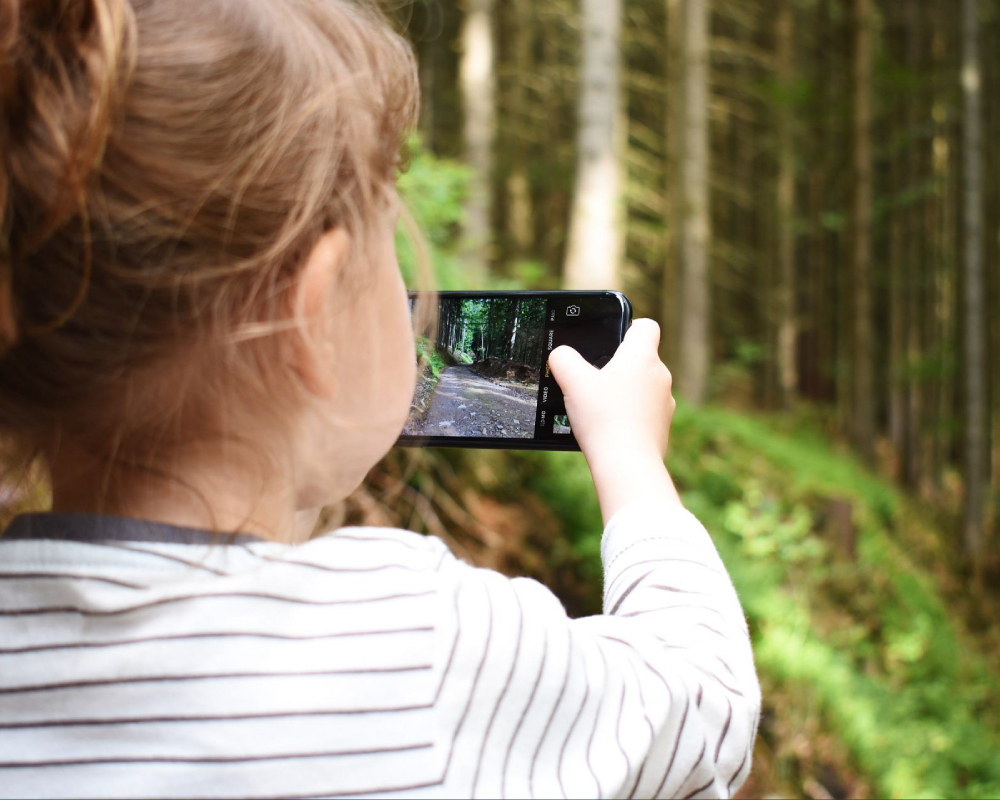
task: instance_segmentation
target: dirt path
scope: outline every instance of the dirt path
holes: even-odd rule
[[[427,435],[450,436],[482,436],[512,438],[533,438],[534,431],[537,389],[495,383],[474,373],[467,365],[448,367],[443,371],[424,420],[422,434]]]

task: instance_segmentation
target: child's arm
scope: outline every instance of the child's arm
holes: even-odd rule
[[[704,528],[677,503],[632,502],[617,513],[606,528],[601,546],[606,580],[603,616],[572,620],[550,590],[531,579],[511,579],[452,560],[444,570],[457,580],[453,591],[454,635],[442,637],[442,661],[448,664],[440,700],[441,722],[451,753],[448,789],[457,796],[685,798],[730,797],[748,776],[761,703],[747,630],[736,594]]]
[[[676,405],[671,392],[673,378],[658,357],[659,327],[653,320],[641,319],[635,321],[614,358],[603,370],[596,369],[571,348],[559,347],[549,356],[553,374],[563,390],[571,425],[591,468],[605,523],[629,503],[653,499],[680,504],[680,500],[664,465],[671,421]]]
[[[593,475],[606,527],[601,549],[605,572],[604,614],[631,619],[667,651],[650,657],[653,670],[658,664],[668,677],[695,691],[694,707],[704,730],[700,733],[681,723],[675,746],[703,738],[718,771],[712,792],[730,793],[749,770],[749,756],[759,719],[760,695],[745,619],[729,577],[705,529],[682,505],[664,463],[675,404],[670,373],[658,358],[659,328],[652,320],[636,320],[614,359],[602,370],[595,369],[570,348],[558,348],[550,358],[553,373],[564,392],[569,416]],[[604,618],[590,622],[613,640],[621,622]],[[672,696],[673,716],[681,703],[691,712],[692,696]],[[722,764],[727,755],[742,762],[730,774]],[[672,791],[691,790],[687,784]]]

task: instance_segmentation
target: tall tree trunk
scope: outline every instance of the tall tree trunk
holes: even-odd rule
[[[683,160],[683,85],[684,67],[683,52],[684,30],[684,0],[666,0],[666,49],[665,178],[665,261],[661,276],[660,316],[662,323],[660,354],[665,363],[673,366],[679,358],[680,316],[680,304],[679,233],[683,223],[680,184],[680,166]]]
[[[565,266],[565,285],[571,289],[609,289],[618,287],[623,238],[621,228],[622,179],[618,156],[618,135],[620,91],[620,50],[621,0],[583,0],[583,38],[577,145],[578,155],[576,185],[570,223],[569,241]]]
[[[853,416],[855,444],[869,461],[874,458],[875,414],[873,392],[873,364],[871,246],[872,206],[871,96],[872,86],[872,69],[871,0],[854,0],[854,105],[853,128],[854,186],[852,217],[853,343]]]
[[[961,366],[963,346],[956,321],[965,308],[960,291],[962,223],[959,206],[963,198],[961,124],[960,113],[948,95],[939,92],[932,114],[939,127],[933,148],[937,206],[936,213],[934,258],[924,265],[919,314],[924,330],[920,333],[922,351],[935,369],[927,371],[920,390],[923,414],[921,494],[932,502],[938,501],[942,490],[945,461],[954,463],[965,450],[960,440],[965,431],[964,424],[956,435],[951,428],[964,409],[964,372],[953,372],[937,354],[950,353]],[[944,64],[950,81],[953,64],[961,61],[961,5],[952,4],[932,6],[934,32],[931,42],[931,53],[938,64]]]
[[[893,477],[902,480],[906,433],[906,372],[905,363],[906,305],[904,286],[907,269],[905,231],[910,208],[905,206],[891,208],[889,223],[889,293],[889,362],[888,377],[889,399],[889,432],[893,456]],[[915,134],[909,123],[914,100],[912,88],[902,99],[902,107],[897,105],[889,120],[890,139],[894,144],[889,173],[889,194],[897,198],[907,193],[914,184],[909,167],[913,144],[911,137]],[[909,45],[915,33],[901,7],[892,6],[894,30],[889,33],[893,60],[899,59],[901,63],[907,63]],[[898,151],[899,142],[905,144],[902,152]]]
[[[519,328],[520,312],[520,299],[514,301],[513,321],[511,329],[509,345],[510,360],[516,360],[516,352],[517,336]]]
[[[988,309],[1000,309],[1000,215],[1000,148],[994,147],[983,148],[987,162],[983,171],[987,175],[984,220],[985,264],[994,266],[986,269]],[[991,383],[988,413],[988,437],[992,443],[989,461],[989,483],[992,487],[994,539],[1000,531],[1000,314],[994,313],[989,318],[988,346],[986,363],[990,366]],[[1000,141],[1000,104],[994,94],[986,93],[987,113],[985,124],[985,139],[990,142]],[[1000,78],[1000,66],[995,58],[984,61],[984,85],[995,85]],[[988,35],[982,48],[986,52],[996,52],[1000,44],[1000,26],[995,24],[983,32]]]
[[[820,183],[820,205],[817,214],[817,264],[822,265],[823,281],[819,286],[820,298],[817,312],[812,315],[819,332],[817,352],[818,372],[823,378],[823,400],[837,402],[837,316],[840,266],[832,244],[837,238],[828,231],[822,216],[831,202],[835,183],[832,177],[836,149],[832,145],[837,139],[833,123],[835,118],[833,110],[835,92],[837,27],[833,20],[832,0],[823,0],[821,6],[819,47],[822,55],[817,64],[820,74],[817,80],[822,111],[818,119],[819,127],[815,134],[815,144],[820,150],[818,158],[813,159],[813,168],[817,170]]]
[[[776,40],[778,80],[781,87],[781,96],[778,111],[778,174],[777,197],[778,280],[776,309],[778,317],[777,332],[777,356],[782,405],[787,408],[793,403],[798,386],[798,376],[796,356],[797,327],[795,301],[797,285],[795,266],[795,151],[792,98],[794,70],[793,59],[793,42],[794,14],[793,0],[780,0],[776,20]]]
[[[512,349],[513,335],[516,319],[515,303],[520,302],[516,300],[508,301],[504,302],[505,312],[505,317],[502,335],[502,341],[499,353],[499,357],[503,360],[508,361],[512,359]]]
[[[423,144],[433,151],[435,140],[435,111],[437,64],[439,57],[440,48],[422,46],[419,55],[419,76],[421,92],[421,104],[419,124]]]
[[[906,361],[905,356],[906,306],[904,283],[906,271],[904,234],[907,209],[893,208],[889,222],[889,362],[888,378],[890,400],[889,405],[889,431],[894,459],[894,478],[901,479],[906,435]],[[899,193],[909,177],[904,169],[905,161],[897,154],[893,158],[890,171],[891,191]]]
[[[679,394],[697,406],[705,401],[711,351],[710,304],[710,269],[709,248],[711,238],[709,168],[709,127],[708,106],[710,1],[706,0],[686,0],[682,57],[685,66],[681,128],[683,139],[680,194],[682,221],[680,232],[681,304],[680,367],[678,385]]]
[[[962,80],[964,123],[965,200],[964,207],[964,267],[965,367],[966,381],[965,404],[965,513],[964,542],[966,555],[977,567],[981,566],[984,489],[985,445],[987,432],[985,428],[985,380],[983,294],[983,255],[981,159],[981,85],[978,46],[977,0],[962,0]]]
[[[940,197],[935,195],[912,206],[907,213],[905,245],[907,262],[907,272],[904,285],[906,330],[905,361],[907,369],[906,398],[906,429],[903,470],[903,484],[918,490],[923,480],[924,381],[917,368],[921,358],[921,293],[929,271],[928,265],[938,261],[933,249],[939,241]],[[922,87],[916,91],[907,111],[907,128],[913,138],[907,158],[910,185],[915,186],[932,175],[935,183],[942,182],[934,154],[948,145],[937,122],[930,136],[917,134],[922,119],[937,119],[939,115],[932,91]],[[925,35],[934,28],[926,24],[918,4],[908,4],[907,66],[914,75],[933,69],[932,40],[941,34]]]
[[[838,232],[828,238],[832,262],[839,266],[834,271],[834,288],[835,306],[833,316],[835,331],[833,338],[835,365],[836,416],[839,430],[853,436],[853,371],[852,286],[850,265],[851,249],[851,236]],[[845,99],[851,92],[853,76],[841,74],[844,59],[836,58],[836,49],[841,46],[846,51],[853,36],[853,25],[844,0],[828,0],[832,8],[827,12],[834,23],[834,46],[828,48],[827,66],[830,78],[827,84],[828,91],[823,100],[836,108],[839,99]],[[826,144],[831,153],[850,137],[849,120],[841,120],[840,115],[831,112]],[[846,210],[851,201],[847,187],[841,188],[835,194],[832,205]]]
[[[531,187],[528,170],[530,155],[526,133],[531,128],[532,110],[529,88],[529,83],[537,68],[534,62],[533,41],[534,19],[533,0],[511,0],[512,19],[510,56],[515,75],[507,104],[512,121],[514,162],[506,181],[508,208],[506,213],[507,231],[515,259],[523,259],[533,251],[535,229]]]
[[[464,139],[466,158],[472,169],[463,228],[462,252],[466,262],[483,270],[489,261],[492,221],[491,200],[493,168],[493,150],[496,133],[495,80],[493,29],[494,0],[466,0],[467,8],[461,32],[462,52],[460,67],[460,82],[464,105]]]

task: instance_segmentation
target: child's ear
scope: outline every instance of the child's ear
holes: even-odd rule
[[[338,274],[345,267],[350,247],[350,237],[343,229],[337,228],[325,233],[313,247],[299,273],[291,295],[294,318],[299,328],[293,333],[293,350],[294,366],[310,390],[323,397],[332,397],[335,390],[332,380],[331,364],[333,356],[331,313],[333,305],[332,301]]]

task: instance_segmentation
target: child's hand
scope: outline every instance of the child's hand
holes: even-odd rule
[[[678,498],[662,463],[668,447],[669,430],[676,404],[672,394],[672,379],[669,371],[658,357],[659,327],[654,320],[641,319],[635,321],[613,359],[600,371],[588,363],[574,349],[564,346],[554,349],[549,360],[553,375],[562,389],[573,431],[591,467],[606,522],[625,503],[665,493],[671,500]]]
[[[662,461],[667,451],[669,430],[675,406],[671,391],[673,378],[658,356],[660,329],[655,320],[641,319],[635,321],[613,359],[601,371],[588,363],[572,347],[560,346],[551,353],[549,361],[554,376],[563,392],[573,432],[588,458],[623,449],[634,456],[645,454]]]

